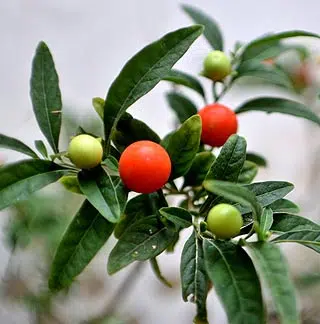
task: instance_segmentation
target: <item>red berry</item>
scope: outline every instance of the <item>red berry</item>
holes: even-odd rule
[[[141,193],[151,193],[161,188],[168,181],[171,171],[171,161],[169,155],[163,147],[156,143],[149,141],[138,141],[127,147],[122,154],[119,161],[119,170],[121,179],[130,190]]]
[[[225,143],[229,137],[237,132],[238,125],[237,118],[236,114],[232,110],[225,106],[217,103],[208,105],[203,108],[199,112],[202,122],[202,130],[201,139],[204,144],[207,144],[213,147],[219,147],[225,144]]]

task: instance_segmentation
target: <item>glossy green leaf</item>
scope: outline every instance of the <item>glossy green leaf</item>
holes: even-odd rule
[[[259,276],[265,282],[269,289],[273,300],[273,303],[279,315],[281,324],[296,324],[300,323],[294,288],[290,275],[287,262],[276,245],[265,242],[257,242],[253,243],[248,243],[247,246],[252,254],[253,260],[258,272]]]
[[[319,253],[320,253],[320,229],[316,229],[318,230],[297,230],[284,233],[280,235],[276,238],[272,240],[272,242],[277,243],[287,243],[289,242],[302,244],[314,250]]]
[[[27,199],[29,195],[56,181],[69,171],[52,162],[36,159],[32,160],[24,160],[3,166],[0,169],[0,210],[1,210],[19,201]]]
[[[182,7],[184,11],[188,14],[195,23],[203,25],[205,28],[203,33],[205,37],[213,49],[223,51],[223,39],[222,34],[218,25],[213,19],[202,11],[194,7],[187,5],[183,5]]]
[[[152,258],[151,260],[150,258],[150,263],[153,271],[156,276],[159,280],[161,282],[165,285],[170,288],[172,288],[172,284],[164,277],[160,269],[158,262],[156,258]]]
[[[215,159],[215,156],[210,152],[199,152],[201,153],[197,153],[195,158],[188,172],[185,174],[184,179],[184,187],[189,186],[200,186],[204,180],[207,174]]]
[[[228,317],[228,323],[233,324],[261,324],[265,323],[265,319],[264,308],[260,283],[252,262],[244,250],[238,245],[236,245],[229,241],[218,241],[204,239],[204,253],[205,263],[208,275],[214,285],[215,290],[223,305]]]
[[[124,212],[121,217],[120,222],[116,224],[114,234],[118,239],[126,229],[128,227],[134,223],[142,218],[155,214],[161,207],[167,206],[166,202],[162,200],[156,192],[149,194],[142,194],[137,196],[130,200],[127,204]]]
[[[237,75],[234,79],[239,79],[243,77],[253,77],[262,81],[262,82],[292,90],[293,88],[292,82],[288,74],[281,69],[274,65],[268,65],[264,64],[260,61],[256,60],[250,60],[240,64],[237,68]]]
[[[172,91],[172,92],[167,93],[166,97],[169,104],[169,105],[176,115],[180,123],[184,122],[189,118],[194,115],[197,114],[197,108],[195,104],[188,98],[186,96],[176,92]]]
[[[247,152],[246,155],[246,160],[250,161],[261,167],[265,167],[267,166],[267,162],[265,158],[259,154],[252,152]]]
[[[204,27],[197,25],[180,29],[176,31],[169,33],[159,40],[149,45],[144,48],[126,63],[124,67],[109,89],[105,103],[104,110],[105,138],[107,142],[107,150],[113,133],[119,120],[128,107],[154,88],[168,73],[176,62],[181,58],[191,45],[202,33]]]
[[[100,166],[90,171],[89,170],[85,171],[84,170],[78,173],[78,179],[81,190],[88,200],[100,213],[104,217],[109,221],[113,223],[117,223],[120,219],[120,217],[124,209],[125,205],[125,201],[122,199],[118,199],[127,195],[123,187],[118,190],[111,178]]]
[[[1,134],[0,135],[0,148],[11,149],[9,150],[14,150],[27,155],[33,158],[37,159],[38,157],[36,153],[30,148],[22,142],[20,140]]]
[[[320,126],[320,119],[311,109],[300,103],[292,100],[282,98],[264,97],[260,97],[246,102],[235,110],[237,114],[250,111],[262,111],[268,113],[279,113],[291,115],[297,117],[303,118],[314,122]]]
[[[49,288],[54,291],[66,288],[71,284],[75,277],[81,273],[106,242],[112,233],[115,225],[108,221],[87,201],[85,201],[71,223],[68,227],[59,245],[53,260],[49,281]]]
[[[48,158],[48,153],[45,145],[43,141],[41,140],[36,140],[35,142],[35,146],[40,154],[45,158]]]
[[[190,227],[192,224],[192,215],[188,210],[178,207],[164,207],[159,210],[159,211],[162,216],[166,219],[173,223],[176,227],[177,229]]]
[[[276,201],[269,205],[267,206],[273,210],[273,213],[299,213],[300,209],[296,204],[289,200],[285,199],[280,199]]]
[[[270,46],[270,42],[275,42],[280,40],[285,39],[296,37],[311,37],[320,38],[320,36],[317,34],[299,30],[294,30],[296,31],[284,31],[286,32],[268,34],[260,37],[254,40],[245,46],[244,51],[243,49],[242,56],[244,57],[251,51],[255,48],[260,48],[264,45]]]
[[[256,197],[259,204],[263,207],[265,207],[278,200],[285,196],[294,189],[294,185],[288,182],[278,181],[267,181],[263,182],[254,183],[243,186],[253,193]],[[246,206],[242,206],[238,204],[235,206],[240,210],[242,214],[250,213],[250,208]]]
[[[258,202],[257,197],[251,191],[244,187],[240,185],[233,183],[224,181],[212,180],[205,180],[203,184],[206,190],[233,202],[235,202],[248,207],[252,211],[255,216],[254,218],[259,221],[262,212],[262,208]]]
[[[285,213],[281,214],[275,214],[273,224],[271,228],[271,231],[277,233],[283,233],[292,231],[307,230],[320,230],[320,225],[317,224],[306,218],[299,216]]]
[[[104,110],[105,100],[99,97],[96,97],[92,99],[92,104],[95,110],[102,120],[104,119]]]
[[[77,175],[64,175],[59,179],[59,183],[61,183],[65,189],[71,192],[79,194],[82,194],[82,192],[80,188],[78,180]]]
[[[170,179],[174,179],[180,177],[187,173],[190,168],[197,153],[199,148],[201,133],[201,121],[200,116],[196,115],[191,117],[184,122],[179,129],[172,134],[168,140],[167,146],[165,147],[170,157],[172,163],[172,167]]]
[[[184,72],[178,70],[172,69],[163,79],[163,80],[172,82],[173,83],[177,85],[182,85],[191,89],[195,91],[199,94],[205,99],[205,95],[204,90],[201,84],[196,78],[191,75]]]
[[[154,258],[166,249],[173,240],[175,236],[175,232],[165,227],[158,219],[156,215],[151,215],[140,220],[134,223],[124,231],[116,245],[110,253],[108,263],[108,273],[113,274],[135,261],[143,261]]]
[[[270,230],[271,227],[273,223],[273,213],[272,209],[268,208],[264,208],[262,214],[261,213],[260,225],[260,229],[262,233],[265,233]]]
[[[188,301],[188,297],[191,296],[192,297],[191,301],[197,305],[198,315],[201,317],[206,317],[206,302],[208,291],[209,282],[205,267],[204,261],[204,257],[203,246],[202,242],[197,236],[194,231],[185,244],[181,255],[180,272],[182,291],[182,296],[184,301]]]
[[[206,180],[223,180],[232,182],[236,182],[243,167],[246,157],[246,141],[243,137],[236,135],[232,135],[227,141],[222,148],[219,155],[212,165],[206,177]]]
[[[61,94],[59,86],[59,79],[57,74],[52,56],[48,47],[44,42],[40,42],[36,50],[32,65],[32,72],[30,84],[31,88],[30,93],[34,112],[39,126],[42,132],[47,139],[52,148],[55,153],[58,153],[58,147],[61,124],[61,117],[62,105]]]
[[[252,182],[256,176],[258,172],[258,167],[254,162],[248,161],[246,160],[244,163],[243,168],[242,168],[238,178],[238,183],[244,184],[248,184]]]

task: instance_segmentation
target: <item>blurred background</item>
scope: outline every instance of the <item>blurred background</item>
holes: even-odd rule
[[[100,120],[90,104],[93,97],[105,97],[108,88],[127,60],[144,46],[171,31],[193,23],[180,8],[182,1],[170,0],[155,1],[145,0],[92,1],[30,0],[0,0],[0,37],[1,41],[0,64],[0,112],[0,132],[20,139],[33,148],[35,139],[44,139],[36,124],[29,96],[29,81],[32,57],[39,41],[44,40],[52,51],[59,75],[64,106],[62,147],[66,149],[68,141],[79,125],[98,134],[102,132]],[[188,233],[184,233],[175,253],[161,256],[159,260],[164,274],[173,284],[173,289],[166,288],[154,277],[148,264],[135,269],[137,276],[126,281],[126,276],[135,266],[130,266],[112,277],[108,276],[106,270],[107,254],[114,243],[111,239],[69,290],[53,298],[46,292],[46,278],[54,250],[64,230],[82,201],[81,196],[65,191],[58,183],[50,186],[13,208],[0,212],[0,323],[58,323],[62,324],[95,323],[121,324],[128,323],[150,324],[167,323],[191,323],[195,310],[193,305],[182,302],[179,279],[180,253]],[[268,167],[260,170],[257,180],[283,180],[292,182],[297,186],[290,198],[301,205],[301,215],[319,222],[320,154],[320,132],[318,127],[305,120],[277,114],[252,113],[239,116],[239,133],[247,138],[248,150],[263,154],[268,159]],[[236,41],[247,42],[266,33],[298,29],[320,34],[319,12],[320,3],[312,0],[275,1],[260,2],[252,0],[235,1],[227,0],[186,0],[182,3],[198,7],[216,20],[222,29],[226,49],[232,50]],[[304,102],[315,112],[320,112],[318,97],[320,90],[320,40],[300,38],[291,41],[306,46],[310,55],[304,61],[293,55],[279,59],[292,76],[297,92],[289,93],[271,86],[246,83],[236,84],[221,102],[234,109],[246,99],[261,94],[277,94]],[[320,323],[319,287],[307,273],[320,274],[320,257],[311,251],[288,245],[285,249],[293,276],[296,280],[304,323]],[[162,137],[174,127],[175,119],[163,95],[171,88],[167,82],[161,82],[154,90],[128,110],[133,116],[146,122]],[[204,38],[199,38],[175,67],[195,75],[200,73],[203,59],[210,49]],[[226,323],[225,315],[215,295],[212,291],[208,298],[209,322],[221,324]],[[24,158],[19,153],[0,149],[0,164]],[[195,93],[189,96],[201,107],[202,103]],[[203,83],[210,94],[210,82],[202,78]]]

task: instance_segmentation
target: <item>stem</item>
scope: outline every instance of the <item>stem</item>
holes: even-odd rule
[[[218,95],[216,89],[216,83],[214,82],[212,82],[212,91],[214,102],[217,102],[218,100]]]

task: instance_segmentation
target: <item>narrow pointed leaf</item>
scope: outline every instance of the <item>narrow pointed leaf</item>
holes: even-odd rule
[[[145,261],[155,257],[165,250],[168,247],[175,237],[175,232],[165,227],[158,219],[156,215],[151,215],[140,220],[131,225],[124,231],[116,245],[110,253],[108,263],[108,273],[113,274],[135,261]]]
[[[320,253],[320,229],[316,229],[318,230],[300,230],[287,232],[280,235],[276,238],[272,240],[272,242],[277,243],[285,243],[289,242],[302,244],[314,250],[319,253]]]
[[[289,200],[285,199],[280,199],[276,201],[269,205],[267,206],[273,210],[273,213],[290,213],[288,214],[295,213],[299,213],[300,209],[296,204]]]
[[[213,19],[203,12],[196,8],[188,5],[183,5],[182,7],[184,11],[188,14],[195,23],[203,25],[205,27],[204,34],[205,37],[213,49],[223,51],[223,39],[222,34],[218,25]]]
[[[265,167],[267,166],[267,162],[265,158],[259,154],[252,152],[247,152],[246,155],[246,160],[253,162],[257,165],[261,167]]]
[[[187,301],[189,296],[193,296],[191,300],[197,305],[199,315],[206,315],[206,302],[208,291],[208,287],[209,283],[208,278],[205,267],[204,260],[204,254],[203,249],[202,242],[196,235],[194,231],[185,244],[181,256],[180,272],[183,301]]]
[[[0,168],[0,210],[1,210],[19,201],[27,199],[29,195],[56,181],[69,171],[52,162],[36,159],[32,160],[24,160],[6,165]]]
[[[49,281],[49,288],[53,291],[57,291],[70,286],[76,276],[80,274],[103,246],[110,236],[115,226],[107,220],[86,200],[73,220],[67,229],[59,245],[53,260]]]
[[[172,69],[163,79],[163,80],[172,82],[173,83],[178,85],[182,85],[191,89],[195,91],[199,94],[205,99],[205,94],[202,86],[200,82],[194,77],[193,76],[186,73],[178,70]]]
[[[233,324],[261,324],[265,323],[265,319],[264,308],[260,283],[252,262],[244,250],[238,245],[236,245],[229,241],[215,241],[206,239],[204,242],[204,251],[205,263],[208,275],[213,283],[215,290],[223,305],[228,317],[228,323]]]
[[[195,104],[189,99],[185,96],[179,93],[173,91],[168,93],[167,93],[166,97],[170,107],[175,113],[180,123],[184,122],[189,118],[194,115],[197,114],[197,108]]]
[[[98,167],[91,171],[82,171],[78,173],[78,179],[81,190],[88,200],[100,213],[104,217],[108,220],[113,223],[117,223],[119,220],[125,206],[125,200],[123,199],[127,194],[124,190],[124,188],[118,188],[121,190],[118,191],[110,176],[100,167]]]
[[[190,168],[199,148],[201,133],[201,121],[200,116],[196,115],[186,120],[181,126],[178,130],[173,133],[168,140],[166,147],[165,147],[170,157],[172,164],[172,169],[170,178],[173,179],[180,177],[187,173]]]
[[[150,263],[153,271],[156,276],[159,280],[161,282],[166,286],[170,288],[172,288],[172,284],[162,275],[159,265],[156,258],[152,258],[151,260],[150,258]]]
[[[320,225],[317,224],[306,218],[299,216],[285,213],[281,214],[275,214],[273,223],[271,229],[272,232],[278,233],[282,233],[294,231],[305,230],[320,230]]]
[[[282,98],[264,97],[260,97],[246,102],[235,110],[237,114],[249,111],[262,111],[268,113],[279,113],[291,115],[297,117],[303,118],[311,121],[319,125],[320,125],[320,119],[311,109],[307,107],[303,104],[292,100]]]
[[[45,145],[42,140],[36,140],[35,143],[35,145],[38,151],[44,158],[48,158],[48,153]]]
[[[20,140],[1,134],[0,135],[0,148],[3,148],[12,150],[17,151],[24,154],[36,159],[38,158],[37,154],[30,148],[22,142]]]
[[[173,66],[185,53],[191,45],[202,33],[204,27],[197,25],[180,29],[173,32],[169,33],[159,40],[145,47],[131,59],[127,63],[113,83],[110,88],[106,98],[104,110],[105,138],[107,142],[107,149],[118,121],[127,108],[151,90],[166,76]]]
[[[265,233],[270,230],[271,227],[273,223],[273,213],[272,209],[268,208],[264,208],[261,216],[260,223],[260,228],[262,233]]]
[[[40,42],[36,50],[32,65],[32,74],[30,83],[31,87],[30,93],[34,112],[39,126],[42,132],[47,139],[52,148],[55,153],[58,153],[58,147],[61,124],[61,113],[62,107],[61,92],[60,92],[58,75],[56,71],[53,59],[49,49],[44,42]]]
[[[192,224],[192,215],[188,210],[178,207],[164,207],[159,210],[159,212],[163,217],[171,222],[176,225],[177,229],[190,227]]]
[[[260,220],[261,212],[262,214],[262,209],[255,195],[251,191],[244,187],[230,182],[210,180],[205,180],[203,184],[206,190],[233,202],[236,202],[249,208],[250,208],[254,215],[254,219]]]
[[[243,168],[242,168],[238,178],[238,183],[244,184],[248,184],[252,182],[256,176],[258,172],[258,167],[254,162],[248,161],[246,160],[244,163]]]
[[[258,272],[259,276],[265,282],[269,289],[273,300],[273,303],[279,315],[281,324],[296,324],[300,323],[294,289],[287,264],[278,247],[273,244],[265,242],[248,243],[247,246],[252,254],[253,260]]]

